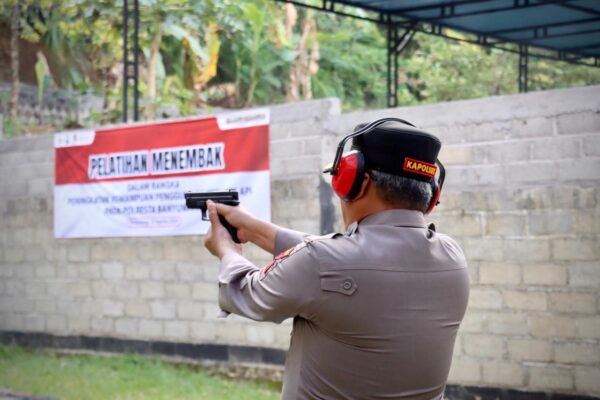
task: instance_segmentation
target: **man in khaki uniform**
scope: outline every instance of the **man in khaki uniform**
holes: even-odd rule
[[[318,237],[282,228],[249,215],[241,208],[209,203],[212,227],[206,239],[206,247],[221,260],[219,279],[219,303],[222,310],[260,321],[280,322],[290,317],[294,318],[292,338],[285,366],[282,399],[442,399],[451,361],[456,334],[467,305],[469,285],[464,254],[454,240],[427,227],[424,215],[434,201],[436,162],[441,143],[433,136],[398,122],[384,122],[353,138],[353,150],[363,158],[357,160],[364,168],[353,169],[355,155],[351,152],[336,160],[333,183],[334,190],[340,197],[346,233]],[[260,269],[241,255],[241,246],[234,243],[218,219],[217,213],[222,215],[236,228],[241,242],[251,241],[275,255],[273,262]],[[348,167],[355,176],[346,182]]]

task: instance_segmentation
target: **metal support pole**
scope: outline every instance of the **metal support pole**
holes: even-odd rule
[[[388,24],[387,41],[387,106],[390,108],[397,106],[398,70],[398,53],[396,50],[398,31],[397,27]]]
[[[133,113],[134,121],[139,121],[139,28],[139,4],[138,0],[133,0],[133,13],[130,12],[128,0],[123,0],[123,92],[122,97],[123,109],[123,122],[128,122],[128,115],[129,109],[128,104],[130,83],[133,82]],[[133,49],[129,49],[129,25],[131,16],[133,19],[134,27],[133,36]],[[133,66],[133,74],[130,73]]]
[[[392,85],[393,90],[392,92],[393,100],[393,104],[389,107],[398,107],[398,60],[399,52],[397,49],[396,43],[398,42],[398,29],[394,29],[393,32],[394,45],[393,54],[393,81]]]
[[[526,93],[528,90],[528,45],[519,45],[519,75],[518,79],[519,89],[519,93]]]
[[[128,63],[128,29],[129,13],[128,0],[124,0],[123,7],[123,76],[122,99],[122,114],[123,122],[127,122],[128,118],[128,72],[129,68]]]
[[[392,48],[391,44],[392,40],[392,28],[389,24],[387,27],[388,32],[386,46],[387,48],[387,77],[385,86],[387,90],[387,99],[388,107],[391,107],[392,85]]]
[[[134,52],[133,56],[134,68],[134,73],[133,77],[134,81],[134,121],[139,121],[139,0],[134,0]]]
[[[387,85],[388,107],[390,108],[398,106],[398,68],[398,58],[400,54],[406,47],[416,32],[414,29],[415,24],[413,23],[406,27],[401,36],[398,25],[387,24],[388,33],[387,40]]]

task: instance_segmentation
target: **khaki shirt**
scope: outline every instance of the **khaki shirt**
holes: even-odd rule
[[[320,237],[312,237],[283,228],[276,234],[276,253],[292,248],[280,255],[267,267],[259,269],[241,255],[230,255],[222,259],[219,277],[219,304],[224,311],[238,314],[254,320],[280,322],[287,318],[294,317],[292,337],[285,368],[282,399],[441,399],[449,372],[456,335],[467,305],[469,288],[466,260],[462,251],[452,238],[428,229],[422,213],[408,210],[388,210],[369,216],[357,224],[352,224],[345,235],[337,234]]]

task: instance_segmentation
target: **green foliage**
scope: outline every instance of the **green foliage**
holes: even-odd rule
[[[23,130],[22,125],[18,119],[16,120],[12,119],[5,115],[2,120],[2,136],[4,139],[13,137]]]
[[[43,94],[46,89],[50,86],[52,82],[52,78],[48,69],[47,61],[42,53],[38,53],[38,60],[34,67],[37,82],[38,90],[38,103],[42,104],[43,98]]]
[[[454,42],[441,38],[424,34],[416,34],[412,42],[401,56],[399,63],[401,69],[405,74],[398,99],[400,104],[415,104],[421,102],[439,102],[495,95],[516,93],[518,88],[517,81],[517,58],[514,54],[494,49],[488,49],[466,43]]]
[[[376,25],[352,19],[324,14],[317,17],[319,30],[318,40],[321,46],[322,57],[318,74],[313,79],[314,90],[317,97],[340,97],[345,109],[378,108],[386,107],[386,42]]]
[[[578,65],[574,65],[563,62],[557,62],[543,59],[533,60],[535,61],[529,63],[529,90],[534,91],[543,90],[600,84],[600,68],[594,68]]]
[[[285,97],[284,89],[288,74],[289,68],[295,57],[293,50],[288,46],[277,46],[282,42],[278,26],[281,22],[281,11],[279,6],[274,5],[271,0],[238,2],[226,10],[230,13],[223,22],[223,52],[221,56],[222,63],[220,67],[224,75],[221,80],[233,82],[237,91],[238,105],[243,106],[281,102]]]
[[[249,382],[237,382],[207,375],[206,371],[182,367],[176,367],[156,359],[133,356],[115,357],[69,356],[35,352],[15,347],[0,346],[0,386],[16,392],[56,397],[62,399],[92,400],[97,399],[167,399],[171,400],[186,399],[224,400],[229,399],[243,400],[274,399],[279,398],[279,389],[265,383]]]
[[[300,23],[295,24],[290,37],[287,31],[285,5],[269,0],[140,0],[140,83],[142,115],[147,119],[177,115],[191,115],[212,105],[244,107],[285,101],[290,79],[291,68],[299,55],[296,48],[301,32]],[[22,0],[18,3],[21,11],[20,34],[22,39],[42,44],[52,76],[43,77],[41,67],[36,65],[40,92],[52,81],[61,87],[97,93],[106,99],[106,109],[96,118],[100,123],[120,121],[122,90],[122,0]],[[518,58],[515,54],[417,33],[399,57],[399,106],[517,93]],[[315,97],[340,97],[345,110],[386,107],[386,31],[373,23],[316,12],[320,53],[319,70],[312,78],[312,90]],[[600,69],[530,58],[529,90],[540,90],[600,83]],[[14,0],[0,2],[0,21],[8,22]],[[298,6],[299,22],[306,14],[306,10]],[[158,43],[158,53],[150,51],[153,43]]]

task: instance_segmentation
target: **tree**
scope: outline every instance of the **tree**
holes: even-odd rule
[[[286,84],[289,74],[289,68],[296,57],[296,53],[287,38],[283,21],[285,20],[283,6],[268,0],[226,2],[217,8],[219,25],[221,27],[222,55],[217,69],[218,75],[213,82],[218,87],[232,86],[230,101],[222,101],[229,106],[244,107],[260,104],[283,102],[285,98]]]
[[[18,2],[16,0],[12,6],[10,29],[11,33],[10,48],[11,70],[12,70],[11,79],[10,117],[14,120],[17,118],[19,89],[19,21],[20,15]]]
[[[307,100],[312,98],[312,76],[318,72],[319,67],[318,63],[320,56],[316,21],[311,8],[304,13],[304,17],[301,26],[301,31],[296,41],[295,49],[297,53],[297,57],[291,67],[287,88],[286,101],[290,102],[302,99]],[[294,42],[293,29],[298,19],[298,14],[294,5],[286,3],[286,35],[289,42]]]
[[[154,117],[154,108],[161,99],[157,99],[159,80],[166,79],[165,68],[161,51],[163,38],[170,37],[169,45],[178,47],[178,51],[170,53],[171,57],[168,61],[173,72],[179,72],[179,79],[175,80],[192,94],[196,106],[202,106],[204,102],[200,95],[205,88],[208,82],[216,73],[216,67],[219,57],[220,41],[218,35],[218,26],[209,11],[211,4],[198,0],[169,0],[165,1],[149,0],[141,0],[140,4],[141,26],[146,30],[148,39],[142,41],[142,47],[150,49],[147,58],[147,92],[149,103],[149,117]]]
[[[385,40],[377,25],[369,22],[335,16],[330,14],[318,14],[316,18],[319,29],[317,36],[320,48],[319,72],[311,78],[315,97],[339,97],[342,101],[344,109],[381,108],[386,106],[386,63]]]

